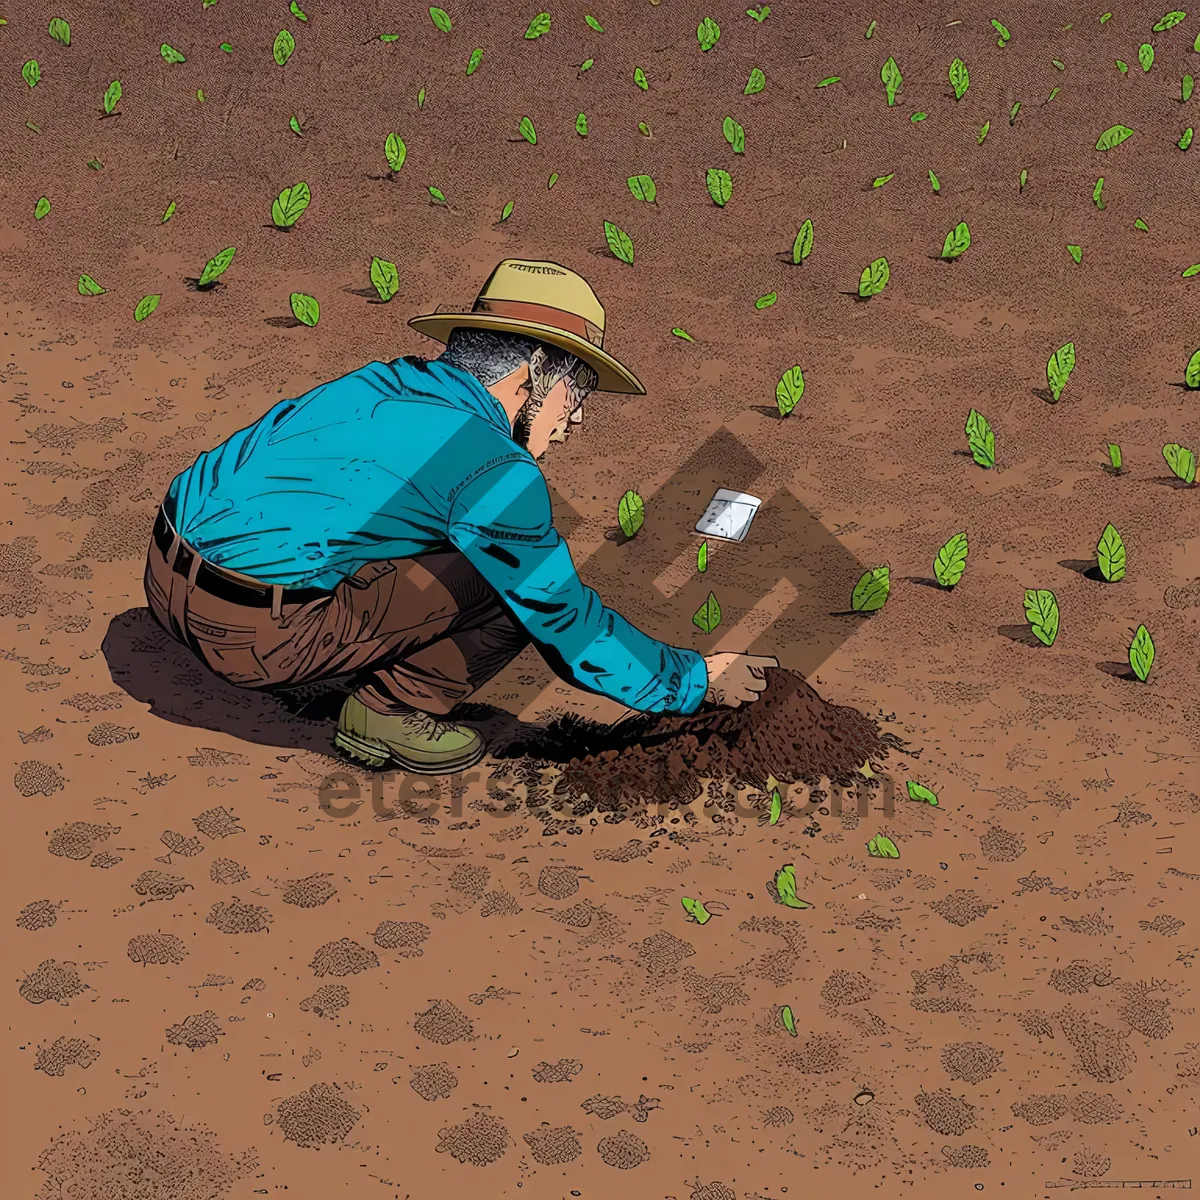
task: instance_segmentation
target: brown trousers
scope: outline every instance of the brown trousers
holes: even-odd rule
[[[196,581],[202,559],[168,527],[167,538],[150,542],[144,581],[149,607],[159,623],[221,677],[235,685],[252,688],[285,687],[350,676],[358,683],[355,694],[370,709],[384,713],[403,711],[405,705],[441,717],[505,667],[528,642],[528,636],[465,556],[453,551],[371,563],[327,593],[301,594],[303,602],[288,602],[288,590],[266,588],[267,602],[260,604],[239,603],[209,594]]]

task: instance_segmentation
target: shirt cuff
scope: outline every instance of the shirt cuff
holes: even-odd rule
[[[698,710],[706,695],[709,681],[707,669],[703,656],[689,650],[687,668],[683,677],[677,711],[683,715],[689,715]]]

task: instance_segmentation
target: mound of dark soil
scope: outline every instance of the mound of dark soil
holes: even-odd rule
[[[869,760],[877,762],[900,743],[894,736],[882,733],[876,723],[855,709],[826,702],[798,673],[776,668],[767,673],[767,687],[757,700],[738,709],[709,709],[687,716],[641,715],[610,727],[569,714],[528,737],[515,739],[500,752],[506,758],[521,757],[562,767],[553,791],[575,803],[586,797],[594,808],[618,811],[637,801],[689,803],[702,794],[706,779],[722,779],[763,788],[771,775],[780,782],[818,784],[824,777],[843,786],[862,779],[859,770]]]

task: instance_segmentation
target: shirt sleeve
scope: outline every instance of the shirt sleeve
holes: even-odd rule
[[[709,685],[703,656],[691,650],[672,647],[645,634],[603,603],[597,593],[580,581],[567,546],[553,526],[549,491],[537,466],[525,458],[491,467],[461,486],[451,501],[449,539],[470,561],[518,619],[557,674],[578,687],[607,696],[637,711],[687,714],[697,710]]]

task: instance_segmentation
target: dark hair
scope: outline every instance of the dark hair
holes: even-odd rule
[[[473,375],[486,387],[497,382],[520,367],[523,362],[529,362],[539,343],[533,339],[513,333],[462,327],[452,330],[441,358],[450,364]]]

